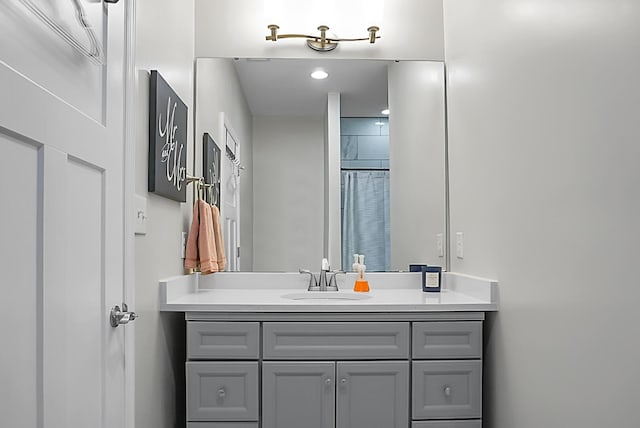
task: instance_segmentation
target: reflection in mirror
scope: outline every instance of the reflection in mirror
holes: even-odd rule
[[[342,266],[347,267],[354,263],[354,254],[364,254],[367,271],[388,271],[391,267],[390,240],[390,188],[388,119],[384,117],[344,117],[347,113],[343,111],[340,123],[341,149],[341,232]]]
[[[354,253],[365,254],[367,270],[407,270],[409,262],[445,266],[445,248],[438,252],[436,235],[441,234],[445,244],[445,161],[443,64],[436,62],[399,62],[372,60],[277,59],[263,60],[201,58],[196,61],[196,134],[221,135],[217,118],[222,111],[243,142],[242,162],[246,167],[235,184],[240,190],[239,269],[245,271],[297,271],[299,267],[318,271],[322,257],[329,257],[332,268],[350,270]],[[313,80],[310,73],[322,68],[329,76],[323,80]],[[196,148],[195,174],[201,162]],[[388,118],[380,112],[388,107],[392,110]],[[225,179],[223,171],[221,186],[224,195]]]

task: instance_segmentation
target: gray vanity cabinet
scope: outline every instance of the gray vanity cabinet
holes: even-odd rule
[[[482,428],[482,322],[485,315],[477,313],[398,313],[346,314],[336,313],[232,314],[187,313],[187,428]]]

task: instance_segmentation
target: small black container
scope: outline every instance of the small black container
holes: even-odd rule
[[[441,292],[441,284],[442,268],[439,266],[429,266],[425,264],[409,264],[409,272],[422,272],[422,288],[423,292]]]
[[[423,273],[423,278],[422,287],[424,292],[440,292],[441,290],[442,268],[439,266],[427,266]]]

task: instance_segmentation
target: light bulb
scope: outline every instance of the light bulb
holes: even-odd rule
[[[313,79],[320,80],[324,79],[328,77],[328,73],[323,70],[317,70],[313,72],[310,75]]]

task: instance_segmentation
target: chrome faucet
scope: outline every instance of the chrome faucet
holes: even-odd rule
[[[327,277],[328,270],[322,269],[321,270],[319,276],[318,287],[319,285],[319,291],[323,292],[325,291],[338,291],[336,286],[334,290],[333,289],[329,290],[329,289]]]
[[[322,292],[331,291],[339,291],[336,278],[336,275],[345,273],[345,272],[338,270],[331,271],[327,259],[323,259],[322,267],[317,278],[315,274],[308,270],[300,269],[300,273],[308,274],[310,278],[308,287],[308,291],[318,291]]]

